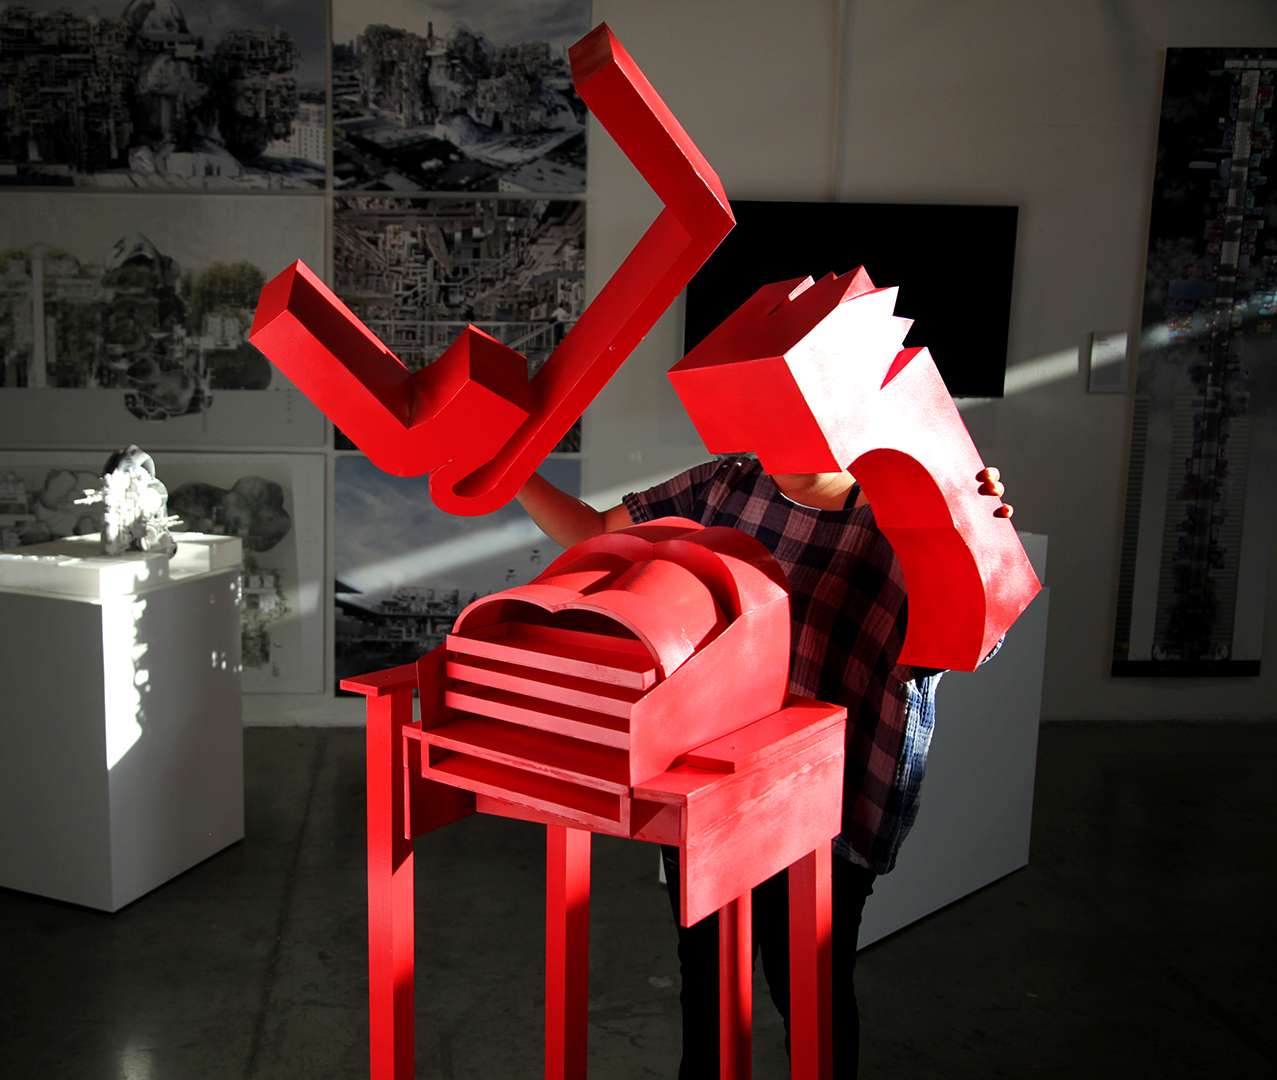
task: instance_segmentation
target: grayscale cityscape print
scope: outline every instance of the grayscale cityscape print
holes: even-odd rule
[[[84,446],[132,441],[154,448],[248,445],[323,445],[323,418],[247,339],[262,285],[296,258],[323,265],[323,199],[249,194],[218,198],[203,194],[149,193],[106,195],[88,190],[0,192],[0,427],[16,445],[40,446],[55,430],[74,430]]]
[[[0,10],[0,183],[22,185],[70,185],[117,189],[322,189],[327,163],[324,6],[303,0],[222,0],[215,6],[189,3],[186,11],[173,0],[39,0],[29,5],[9,5]]]
[[[336,680],[412,662],[443,642],[464,607],[483,595],[527,583],[548,567],[564,550],[540,532],[514,501],[492,514],[472,518],[449,514],[435,508],[429,495],[429,477],[397,477],[384,473],[361,455],[338,456],[334,476],[335,597],[334,634]],[[581,492],[581,461],[571,457],[551,457],[537,470],[560,489],[576,496]]]
[[[334,0],[333,11],[334,181],[337,190],[491,192],[566,194],[585,192],[585,107],[573,88],[567,49],[589,30],[589,0],[376,0],[370,3]]]
[[[345,194],[334,199],[333,291],[413,371],[436,360],[470,323],[527,357],[531,378],[574,324],[584,309],[585,203],[579,200],[433,198]],[[556,449],[580,450],[578,424]]]
[[[272,382],[272,367],[246,336],[265,277],[260,268],[245,260],[185,269],[141,232],[129,232],[89,262],[68,251],[39,244],[0,253],[0,387],[124,388],[126,408],[136,416],[153,420],[200,412],[209,407],[214,389],[264,389]]]

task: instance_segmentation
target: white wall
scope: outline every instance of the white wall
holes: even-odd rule
[[[607,21],[719,173],[732,198],[1019,204],[1021,215],[1009,357],[1012,385],[1039,359],[1055,356],[1062,377],[963,411],[985,460],[1002,468],[1020,527],[1050,535],[1052,605],[1043,706],[1043,718],[1274,717],[1277,709],[1277,566],[1270,577],[1263,675],[1252,679],[1114,679],[1108,676],[1127,448],[1129,400],[1119,395],[1089,395],[1076,359],[1092,330],[1137,329],[1164,50],[1168,46],[1277,45],[1277,5],[1268,0],[966,0],[694,0],[593,0],[594,21]],[[704,451],[663,374],[681,355],[681,305],[675,305],[617,375],[587,414],[585,490],[613,495],[703,459]],[[657,213],[658,201],[598,125],[591,130],[589,189],[589,287],[596,292]],[[979,304],[978,283],[966,280],[961,267],[936,266],[964,290]]]

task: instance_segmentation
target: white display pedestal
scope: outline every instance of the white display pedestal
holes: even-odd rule
[[[861,948],[1026,865],[1028,858],[1049,598],[1045,587],[1009,632],[1000,653],[974,672],[949,672],[943,676],[938,692],[935,730],[922,789],[918,819],[902,847],[895,870],[878,878],[865,908],[859,942]],[[1020,534],[1039,580],[1045,580],[1047,538],[1041,534]]]
[[[239,604],[241,545],[237,538],[183,534],[174,560],[141,553],[107,559],[95,538],[76,538],[0,554],[0,885],[113,912],[244,836]]]

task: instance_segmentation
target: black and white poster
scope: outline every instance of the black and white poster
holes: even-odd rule
[[[324,5],[301,0],[220,0],[216,5],[160,0],[33,0],[0,8],[0,182],[28,186],[87,186],[109,190],[316,190],[324,187],[327,161],[326,42]]]
[[[532,378],[585,308],[585,204],[580,200],[431,198],[341,194],[334,199],[334,291],[412,371],[435,361],[470,323],[524,355]],[[579,420],[555,449],[562,451],[581,450]]]
[[[1267,581],[1277,507],[1277,179],[1273,166],[1272,118],[1277,49],[1168,49],[1154,184],[1112,670],[1114,675],[1252,675],[1259,674]]]
[[[338,457],[335,476],[335,676],[337,680],[412,662],[442,642],[462,609],[480,596],[525,583],[543,571],[564,550],[544,536],[515,501],[495,513],[476,517],[454,516],[436,509],[429,496],[429,477],[405,478],[385,474],[360,454]],[[551,456],[538,471],[561,490],[580,495],[580,458]]]
[[[427,191],[571,194],[585,192],[585,107],[573,88],[567,49],[590,29],[590,0],[333,0],[334,184],[339,191]]]
[[[324,212],[322,200],[268,196],[104,195],[80,193],[0,192],[0,429],[8,446],[137,444],[149,449],[271,446],[316,447],[324,445],[324,418],[246,339],[262,285],[297,258],[323,268]]]
[[[167,487],[169,512],[182,520],[173,533],[180,546],[183,531],[239,536],[243,544],[241,642],[243,687],[246,692],[317,693],[323,689],[324,625],[321,603],[324,556],[324,459],[322,454],[206,454],[155,453],[156,476]],[[102,526],[103,504],[80,504],[85,491],[98,487],[109,450],[94,451],[0,451],[0,549],[12,551],[64,537],[99,532]]]
[[[233,454],[163,453],[155,455],[157,476],[169,488],[169,512],[180,517],[188,531],[240,536],[244,550],[241,621],[242,680],[244,692],[315,693],[323,691],[324,649],[323,585],[324,563],[324,458],[322,454]]]

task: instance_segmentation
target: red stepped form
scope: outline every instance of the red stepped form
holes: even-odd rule
[[[529,383],[525,357],[472,326],[428,367],[411,373],[305,265],[297,261],[263,288],[249,339],[382,470],[405,477],[430,473],[432,501],[448,513],[474,515],[492,512],[509,502],[686,285],[735,223],[718,177],[608,27],[602,23],[569,49],[573,80],[579,94],[665,204],[660,215]]]
[[[522,788],[525,798],[541,809],[553,810],[552,791],[583,805],[563,787],[568,771],[577,777],[606,776],[617,750],[623,753],[627,789],[671,768],[682,753],[740,728],[742,723],[779,710],[784,704],[789,648],[788,598],[779,566],[762,545],[731,529],[705,529],[690,520],[669,518],[591,539],[564,554],[529,585],[484,596],[462,612],[447,642],[445,705],[466,714],[555,734],[573,765],[554,775],[543,753]],[[436,731],[446,737],[450,724],[437,728],[423,724],[423,738],[438,750],[422,756],[427,776],[446,782],[443,775],[462,767],[476,784],[484,775],[514,781],[504,770],[515,767],[507,755],[485,772],[477,765],[452,761],[458,749],[434,742]],[[615,831],[627,833],[629,826],[623,806],[612,819]],[[594,770],[582,766],[593,756],[602,758]],[[712,673],[732,671],[730,680]]]
[[[830,1076],[829,971],[829,839],[840,828],[845,709],[785,695],[789,648],[788,591],[780,567],[760,543],[736,531],[670,518],[592,539],[568,551],[531,584],[483,598],[464,610],[444,644],[410,666],[342,682],[344,687],[369,695],[370,973],[374,1078],[406,1080],[412,1075],[411,838],[476,811],[547,825],[546,1077],[584,1080],[588,954],[589,834],[599,832],[677,846],[682,854],[680,916],[686,925],[721,911],[722,1077],[744,1080],[749,1076],[750,986],[749,889],[791,866],[792,1009],[795,1015],[794,1077],[822,1080]],[[391,765],[384,747],[397,739],[403,755]],[[420,693],[420,721],[410,715],[413,685]],[[385,828],[399,830],[386,850]]]

